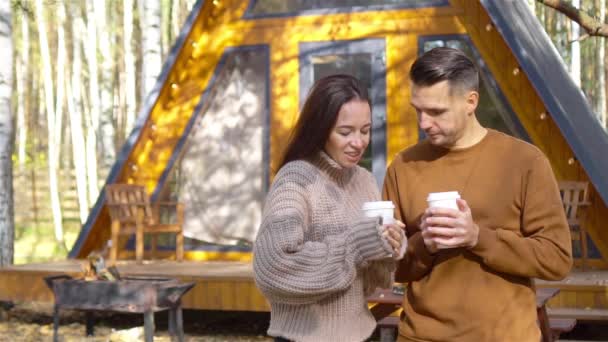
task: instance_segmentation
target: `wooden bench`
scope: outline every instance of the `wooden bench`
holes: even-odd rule
[[[391,315],[401,308],[403,298],[403,294],[395,294],[391,289],[379,289],[368,298],[368,303],[376,303],[371,309],[372,314],[376,318],[380,334],[380,342],[393,342],[396,338],[399,321],[399,317]],[[547,314],[546,303],[552,298],[559,293],[559,289],[555,288],[539,288],[536,292],[536,301],[539,326],[542,336],[542,342],[552,342],[556,340],[560,334],[571,331],[576,324],[576,319],[568,318],[549,318]]]
[[[184,239],[182,227],[184,215],[184,208],[181,203],[165,202],[156,202],[151,204],[144,186],[131,184],[110,184],[105,186],[106,202],[111,218],[111,238],[113,242],[111,247],[110,256],[111,264],[115,264],[118,252],[118,240],[120,235],[136,235],[136,261],[142,264],[144,248],[144,234],[151,234],[151,252],[154,259],[157,247],[157,233],[176,233],[176,259],[182,262],[184,251]],[[165,208],[175,208],[175,223],[161,223],[160,207]]]

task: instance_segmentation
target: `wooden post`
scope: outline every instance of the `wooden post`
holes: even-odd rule
[[[111,234],[112,244],[110,248],[110,263],[111,267],[116,265],[119,236],[120,225],[120,221],[116,220],[112,220],[111,227]]]
[[[144,208],[137,208],[136,225],[136,259],[138,264],[141,264],[143,262],[144,244],[143,224],[144,214]]]

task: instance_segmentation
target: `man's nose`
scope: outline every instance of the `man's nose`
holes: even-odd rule
[[[430,128],[432,125],[432,120],[428,115],[423,112],[419,114],[419,119],[418,117],[419,123],[419,125],[422,130],[426,130]]]

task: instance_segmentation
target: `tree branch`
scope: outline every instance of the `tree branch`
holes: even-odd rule
[[[570,2],[562,0],[536,0],[536,1],[554,9],[563,14],[580,25],[586,32],[588,36],[597,36],[608,37],[608,24],[602,22],[584,11],[573,6]]]

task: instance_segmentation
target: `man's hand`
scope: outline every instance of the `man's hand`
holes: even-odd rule
[[[477,245],[479,232],[479,228],[473,220],[471,211],[466,201],[462,199],[457,200],[459,210],[455,210],[450,208],[428,208],[423,216],[423,225],[420,226],[423,231],[423,238],[425,229],[430,240],[435,243],[436,249],[464,247],[471,248]]]

